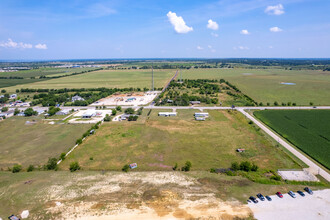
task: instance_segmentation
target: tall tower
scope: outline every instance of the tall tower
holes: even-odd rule
[[[151,91],[154,91],[154,77],[153,66],[153,62],[152,65],[152,86]]]

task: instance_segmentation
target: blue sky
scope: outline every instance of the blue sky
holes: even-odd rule
[[[227,58],[231,57],[294,58],[330,58],[330,0],[234,0],[153,0],[98,0],[94,1],[86,0],[1,0],[0,9],[0,60],[21,59],[34,59],[131,58]]]

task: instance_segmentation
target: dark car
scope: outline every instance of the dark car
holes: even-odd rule
[[[256,195],[258,196],[257,197],[262,201],[266,200],[265,199],[264,196],[260,193]]]
[[[313,194],[313,191],[307,187],[305,187],[304,190],[311,195]]]
[[[265,197],[268,201],[272,201],[272,200],[267,194]]]
[[[283,196],[281,192],[277,192],[276,195],[281,198],[283,198]]]
[[[292,198],[296,198],[295,192],[294,194],[292,191],[290,191],[288,192],[288,193]]]
[[[301,191],[297,191],[297,192],[300,196],[304,197],[306,195]]]
[[[249,198],[252,202],[257,203],[258,203],[258,201],[255,197],[251,196]]]

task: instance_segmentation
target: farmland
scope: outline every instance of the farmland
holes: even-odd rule
[[[101,70],[88,73],[56,79],[52,79],[45,81],[26,84],[16,86],[7,88],[7,90],[12,91],[22,88],[31,88],[35,89],[42,88],[50,88],[54,89],[65,88],[95,88],[99,87],[114,88],[128,88],[130,87],[143,89],[144,87],[151,88],[151,70]],[[164,86],[169,79],[175,74],[175,70],[155,70],[154,72],[155,88],[159,88]]]
[[[330,140],[330,110],[268,110],[266,111],[258,111],[254,112],[254,115],[285,138],[304,152],[329,169],[330,169],[330,146],[329,148]]]
[[[171,170],[175,163],[178,163],[179,167],[183,166],[186,161],[190,160],[193,165],[192,170],[208,170],[213,167],[218,168],[229,168],[232,162],[237,161],[249,160],[254,162],[262,168],[268,169],[287,168],[300,168],[291,158],[278,148],[276,148],[253,127],[249,125],[244,117],[237,112],[217,111],[209,111],[211,117],[204,122],[194,121],[193,116],[194,110],[178,110],[178,116],[167,118],[157,116],[159,111],[152,110],[148,117],[144,111],[144,114],[137,122],[116,122],[104,123],[96,133],[96,134],[88,138],[60,165],[60,169],[67,170],[71,162],[78,161],[84,170],[120,170],[124,164],[136,162],[140,171]],[[236,148],[245,148],[248,150],[242,154],[236,152]]]
[[[309,105],[310,101],[315,105],[330,105],[329,95],[330,93],[330,75],[328,72],[311,70],[295,70],[273,69],[250,69],[237,68],[233,69],[198,69],[182,70],[182,77],[185,79],[218,79],[223,78],[236,86],[244,93],[252,98],[257,102],[261,102],[265,105],[268,101],[271,105],[276,101],[280,104],[290,102],[294,102],[298,105]],[[281,82],[295,83],[295,85],[289,85],[281,84]]]
[[[46,163],[49,157],[54,157],[58,158],[62,152],[66,152],[74,145],[76,140],[88,129],[90,128],[90,125],[78,124],[80,125],[58,124],[54,124],[52,125],[48,124],[39,117],[13,117],[0,122],[0,169],[6,169],[16,164],[20,164],[25,168],[30,165],[42,165]]]

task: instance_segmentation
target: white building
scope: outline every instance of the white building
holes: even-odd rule
[[[158,116],[163,116],[168,117],[173,116],[177,116],[177,113],[175,112],[160,112],[159,111]]]
[[[17,94],[11,94],[10,97],[10,99],[16,99],[17,98]]]
[[[72,102],[79,101],[84,101],[85,99],[77,95],[76,95],[72,97]]]
[[[198,121],[205,121],[205,117],[195,117],[195,120]]]
[[[96,116],[96,111],[94,110],[88,110],[82,114],[82,118],[90,118]]]
[[[66,115],[71,111],[69,110],[65,109],[67,110],[61,110],[57,112],[56,111],[56,115]]]

